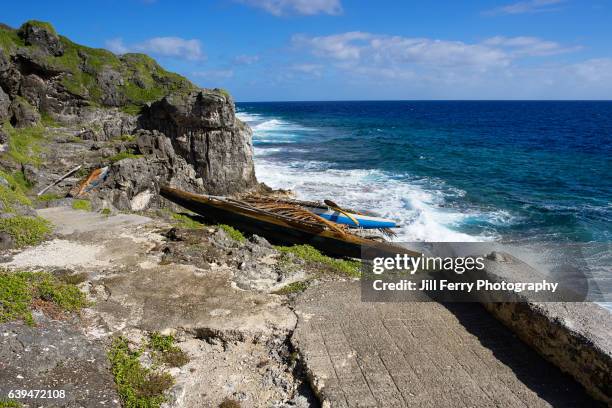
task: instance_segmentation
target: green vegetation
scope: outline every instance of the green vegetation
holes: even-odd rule
[[[236,400],[229,398],[225,398],[221,403],[219,406],[219,408],[241,408],[241,404]]]
[[[89,200],[79,199],[74,199],[72,203],[72,208],[76,210],[88,211],[92,211],[92,206],[90,201]]]
[[[41,123],[43,126],[50,127],[58,127],[62,126],[47,112],[43,111],[41,113]]]
[[[180,367],[189,362],[189,357],[178,347],[174,344],[175,340],[172,335],[162,335],[157,332],[155,332],[150,335],[149,347],[156,352],[156,357],[164,363],[172,367]]]
[[[143,54],[130,53],[118,56],[107,50],[92,48],[77,44],[62,35],[58,35],[64,50],[63,55],[59,56],[32,53],[32,58],[36,59],[36,63],[56,71],[65,73],[61,81],[64,86],[70,93],[90,100],[93,105],[104,105],[107,97],[99,84],[107,71],[115,74],[121,75],[123,85],[116,85],[114,100],[119,100],[123,111],[135,114],[147,103],[174,92],[185,93],[198,89],[189,80],[177,74],[166,71],[153,59]],[[56,35],[56,31],[50,23],[36,21],[28,21],[18,31],[5,26],[0,26],[0,46],[3,53],[14,54],[17,49],[23,47],[38,47],[34,45],[26,46],[22,37],[28,25],[41,27]]]
[[[0,232],[4,232],[10,235],[13,239],[16,247],[21,247],[38,244],[44,239],[47,234],[51,232],[51,224],[46,220],[40,217],[22,216],[18,215],[8,218],[4,218],[0,219]]]
[[[124,134],[116,137],[111,140],[115,141],[126,142],[131,142],[135,140],[135,135]]]
[[[115,340],[108,354],[109,359],[111,363],[113,376],[124,408],[158,408],[166,399],[162,393],[167,390],[173,385],[174,381],[172,377],[167,373],[160,373],[142,366],[139,360],[143,350],[132,351],[129,347],[127,340],[120,337]]]
[[[240,242],[244,242],[246,239],[244,235],[238,230],[228,225],[224,224],[219,224],[218,227],[223,230],[227,233],[229,237],[236,241]]]
[[[275,248],[283,254],[286,254],[290,253],[298,257],[307,261],[322,264],[329,267],[333,270],[351,277],[359,277],[361,274],[360,270],[361,262],[354,260],[347,260],[334,258],[324,255],[312,246],[308,245],[296,245],[292,246],[276,246]]]
[[[215,88],[212,90],[218,93],[227,98],[230,98],[230,93],[226,90],[222,88]]]
[[[62,275],[57,277],[57,279],[63,282],[68,284],[77,285],[86,281],[88,276],[86,272],[82,272],[80,273],[72,274],[68,274]]]
[[[308,287],[310,282],[306,281],[298,281],[289,284],[285,286],[274,292],[276,294],[282,295],[286,295],[294,293],[299,293],[305,291]]]
[[[101,210],[101,214],[105,216],[110,216],[112,212],[111,209],[107,208],[105,208]]]
[[[174,220],[178,221],[178,226],[183,228],[194,229],[203,228],[204,224],[197,220],[196,217],[183,213],[172,213],[171,216]]]
[[[11,174],[0,170],[0,178],[6,180],[6,184],[1,182],[0,183],[0,201],[2,204],[1,208],[4,213],[13,213],[15,210],[15,206],[22,205],[31,205],[30,199],[25,195],[30,186],[21,172],[16,172]]]
[[[5,50],[11,54],[16,48],[26,45],[23,41],[19,36],[16,30],[10,28],[5,26],[0,25],[0,51]]]
[[[44,128],[41,126],[36,126],[25,128],[16,129],[6,122],[4,125],[4,130],[9,136],[8,156],[12,158],[16,162],[22,164],[28,164],[39,165],[41,161],[40,155],[43,151],[42,146],[42,142],[44,139]]]
[[[0,408],[21,408],[23,405],[19,402],[17,400],[11,399],[4,399],[0,400]]]
[[[36,200],[40,202],[44,202],[56,200],[64,198],[62,195],[54,193],[47,193],[36,197]]]
[[[55,307],[61,310],[72,312],[80,310],[88,304],[83,293],[75,285],[62,282],[49,273],[37,272],[14,272],[0,271],[0,323],[16,320],[22,320],[31,325],[34,323],[31,312],[32,304],[36,301],[50,302]]]
[[[50,23],[36,20],[30,20],[26,22],[20,27],[19,32],[24,32],[27,28],[32,27],[37,27],[46,30],[55,35],[57,35],[57,33],[54,28]]]
[[[109,158],[110,163],[115,163],[121,160],[126,159],[135,158],[139,158],[143,157],[142,155],[133,153],[133,151],[123,151]]]

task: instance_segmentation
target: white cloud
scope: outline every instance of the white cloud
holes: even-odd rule
[[[293,44],[298,47],[307,48],[317,57],[339,62],[359,61],[363,64],[384,66],[417,64],[441,67],[474,67],[478,69],[507,66],[516,59],[530,57],[541,57],[575,51],[580,47],[565,47],[558,43],[533,37],[493,37],[479,43],[396,36],[381,35],[364,32],[349,32],[335,35],[312,37],[297,35],[293,37]]]
[[[596,59],[591,59],[578,63],[574,64],[569,67],[570,71],[582,79],[589,82],[603,82],[607,83],[609,88],[612,88],[612,58],[598,58]]]
[[[536,37],[521,36],[517,37],[509,37],[498,36],[487,39],[482,43],[485,45],[502,49],[516,57],[531,56],[547,56],[570,52],[576,51],[582,48],[577,46],[571,47],[565,47],[556,42],[543,40]]]
[[[342,6],[339,0],[235,0],[235,1],[265,10],[267,12],[276,16],[280,16],[290,14],[296,14],[309,15],[322,14],[337,15],[342,13]]]
[[[291,70],[302,73],[308,74],[319,77],[323,74],[323,65],[317,64],[304,63],[302,64],[294,64],[289,67]]]
[[[517,14],[534,13],[555,11],[559,9],[558,5],[564,2],[566,0],[527,0],[513,3],[490,10],[484,13],[489,15],[510,14]]]
[[[260,59],[261,58],[257,55],[238,55],[232,59],[233,63],[237,65],[251,65],[257,63]]]
[[[233,70],[212,69],[208,70],[192,72],[192,76],[209,80],[220,80],[232,78],[234,74]]]
[[[380,35],[363,32],[349,32],[341,34],[317,37],[294,36],[293,43],[300,47],[307,47],[318,57],[341,61],[363,61],[368,64],[430,64],[450,66],[463,66],[467,65],[483,67],[494,66],[505,66],[510,62],[511,56],[501,48],[489,46],[485,44],[469,44],[459,41],[450,41],[396,36]]]
[[[118,54],[130,52],[137,52],[169,57],[173,57],[190,60],[200,60],[205,58],[200,41],[195,39],[183,39],[179,37],[155,37],[138,43],[125,44],[121,38],[112,39],[106,42],[106,46],[112,51]]]
[[[290,65],[290,72],[306,72],[310,70],[342,83],[344,88],[368,94],[370,98],[403,98],[410,97],[475,99],[484,98],[523,98],[528,99],[601,98],[612,93],[612,58],[603,58],[581,61],[572,56],[573,63],[554,57],[576,51],[581,48],[539,38],[526,36],[509,37],[497,36],[477,42],[454,41],[383,35],[365,32],[347,32],[328,36],[313,36],[297,35],[293,37],[293,45],[302,58],[304,49],[314,57],[306,64]]]

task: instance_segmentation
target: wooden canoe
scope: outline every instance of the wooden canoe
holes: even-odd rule
[[[309,244],[327,254],[334,256],[360,258],[364,247],[374,248],[379,251],[391,253],[407,253],[412,256],[419,256],[416,252],[408,250],[400,246],[363,237],[334,228],[330,228],[327,224],[308,221],[258,208],[246,202],[225,197],[195,194],[172,188],[163,185],[160,189],[160,195],[165,198],[212,221],[230,225],[244,232],[260,235],[264,237],[274,244],[290,245],[297,244]]]

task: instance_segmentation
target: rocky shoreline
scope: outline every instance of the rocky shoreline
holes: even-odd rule
[[[554,368],[476,304],[463,309],[435,303],[392,306],[361,303],[358,288],[359,262],[326,257],[309,246],[277,247],[258,236],[245,236],[230,226],[212,224],[158,197],[159,187],[166,184],[192,192],[229,195],[250,191],[270,192],[255,176],[250,128],[236,118],[232,97],[222,89],[199,89],[184,78],[164,70],[149,57],[139,54],[115,55],[107,51],[81,46],[58,34],[50,24],[31,20],[18,29],[0,26],[0,406],[121,406],[208,407],[489,406],[583,406],[596,404],[575,381]],[[82,194],[74,187],[94,170],[103,168],[109,170],[98,186]],[[36,396],[15,394],[15,390],[63,390],[63,397],[42,400]],[[37,193],[80,164],[79,170],[39,195]],[[501,320],[512,326],[513,313],[497,310]],[[593,371],[588,380],[605,376],[606,367]],[[609,388],[601,387],[596,397],[609,398]],[[533,333],[521,334],[526,343]]]

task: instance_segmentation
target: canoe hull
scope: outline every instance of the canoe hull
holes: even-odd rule
[[[363,246],[374,247],[380,250],[393,253],[404,252],[412,254],[416,253],[388,243],[374,241],[351,234],[340,234],[334,231],[324,230],[316,230],[294,225],[289,221],[276,219],[272,217],[252,212],[234,208],[228,208],[202,196],[167,187],[161,187],[160,192],[161,196],[214,222],[231,225],[244,232],[260,235],[264,237],[274,244],[290,245],[295,244],[308,244],[329,255],[341,257],[350,257],[357,258],[361,257]]]
[[[306,209],[329,221],[349,226],[350,227],[368,229],[395,228],[397,225],[394,221],[384,218],[350,213],[359,223],[358,225],[350,218],[344,214],[340,213],[341,212],[326,209],[307,207]]]

